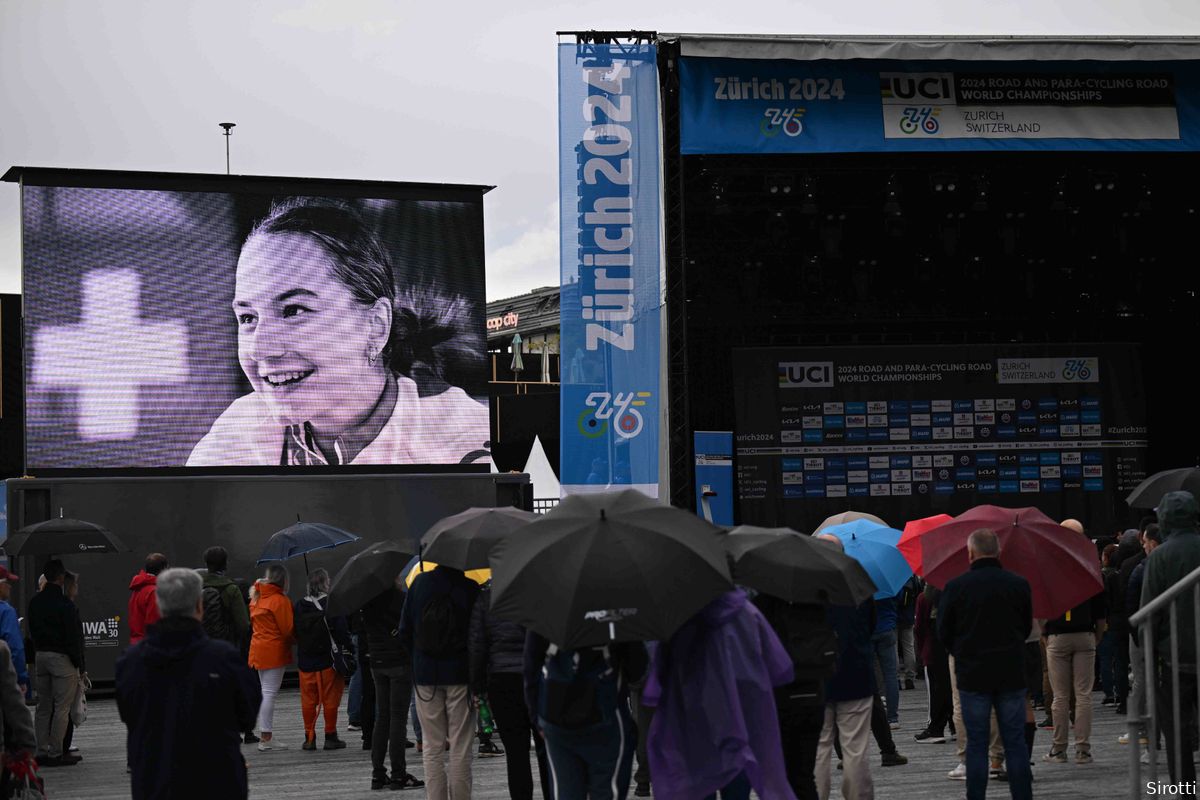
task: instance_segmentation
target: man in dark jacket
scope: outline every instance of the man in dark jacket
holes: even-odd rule
[[[1010,792],[1014,800],[1032,799],[1031,776],[1025,738],[1026,682],[1024,672],[1025,642],[1032,628],[1032,594],[1027,580],[1001,567],[999,543],[995,532],[981,528],[968,537],[969,571],[947,583],[938,605],[938,634],[947,651],[952,655],[967,736],[966,771],[968,800],[984,800],[988,779],[988,739],[991,714],[994,708],[1006,755]]]
[[[398,586],[394,586],[371,601],[361,610],[369,652],[370,670],[376,699],[372,745],[372,789],[406,789],[422,787],[423,783],[407,771],[406,752],[408,711],[412,696],[411,656],[396,635],[405,603],[405,596]],[[391,771],[390,778],[385,767],[385,755],[390,759]],[[404,580],[402,576],[396,579],[398,583]]]
[[[824,683],[835,667],[837,642],[822,605],[790,603],[782,599],[760,593],[753,600],[792,658],[795,680],[791,683],[775,689],[775,698],[788,781],[798,800],[816,800],[815,767],[818,746],[823,725],[825,704]],[[827,667],[821,667],[825,649],[832,649]]]
[[[133,800],[172,797],[205,797],[242,798],[248,797],[247,771],[240,750],[241,732],[253,726],[262,697],[258,680],[229,643],[207,638],[200,623],[203,616],[202,579],[196,571],[172,568],[159,574],[155,592],[162,620],[150,626],[143,641],[124,654],[116,664],[116,689],[119,714],[128,729],[127,744],[130,762]]]
[[[79,757],[63,752],[63,741],[66,734],[70,710],[76,694],[84,659],[82,629],[77,607],[65,597],[63,590],[66,571],[61,560],[52,559],[42,568],[47,584],[29,603],[29,628],[36,652],[35,660],[37,688],[39,698],[36,715],[36,724],[40,766],[47,767],[73,765],[79,761]]]
[[[519,624],[498,618],[489,612],[491,594],[490,583],[484,587],[474,605],[471,617],[469,635],[470,678],[472,690],[477,697],[486,700],[494,717],[505,752],[510,800],[533,800],[533,783],[529,757],[529,749],[533,727],[524,698],[523,679],[526,630]],[[532,736],[539,770],[543,797],[550,797],[550,782],[544,740],[539,736]]]
[[[207,549],[203,555],[207,571],[203,574],[205,609],[204,629],[210,637],[223,639],[239,650],[248,639],[250,628],[248,609],[238,585],[226,575],[228,553],[223,547],[215,546]]]
[[[1197,644],[1194,634],[1196,621],[1192,593],[1189,589],[1173,602],[1177,613],[1178,655],[1175,665],[1171,664],[1171,629],[1169,609],[1165,608],[1153,618],[1153,645],[1159,670],[1156,697],[1158,720],[1165,736],[1171,780],[1182,785],[1194,785],[1196,775],[1193,757],[1195,730],[1197,722]],[[1156,508],[1163,542],[1146,558],[1141,600],[1142,607],[1146,606],[1200,566],[1200,510],[1193,495],[1185,491],[1167,493]],[[1176,697],[1180,704],[1182,742],[1175,741],[1174,704]],[[1179,675],[1178,685],[1175,684],[1172,666],[1177,667]],[[1180,760],[1175,757],[1175,747],[1180,747]]]
[[[480,587],[459,570],[439,565],[432,570],[420,573],[410,586],[404,606],[399,631],[401,641],[412,654],[416,704],[424,741],[423,757],[428,799],[433,800],[470,800],[472,781],[471,767],[475,725],[469,686],[468,631],[471,611]],[[443,757],[446,743],[450,745],[449,771]]]

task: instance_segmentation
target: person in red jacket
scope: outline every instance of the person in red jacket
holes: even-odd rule
[[[145,637],[147,626],[161,619],[155,596],[157,575],[169,567],[167,557],[160,553],[153,553],[146,557],[144,569],[136,574],[131,581],[128,619],[130,631],[130,645],[136,644]]]

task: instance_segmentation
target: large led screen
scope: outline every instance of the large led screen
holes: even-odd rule
[[[287,186],[284,194],[252,186],[232,192],[38,186],[23,187],[24,324],[26,368],[26,466],[28,470],[285,468],[354,465],[453,465],[486,462],[489,433],[483,366],[485,343],[481,188],[446,201],[373,196],[367,183],[359,196],[322,196],[317,186]]]

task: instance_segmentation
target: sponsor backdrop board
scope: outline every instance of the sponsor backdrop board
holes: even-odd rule
[[[1193,151],[1200,148],[1200,65],[1195,62],[1007,62],[826,60],[802,61],[682,57],[681,62],[681,150],[682,154],[996,150],[1155,150]]]
[[[1071,515],[1105,530],[1112,523],[1120,501],[1146,475],[1147,436],[1140,363],[1132,344],[1083,344],[1079,345],[773,348],[739,350],[734,362],[738,504],[741,524],[785,525],[808,532],[826,516],[849,508],[873,513],[899,527],[908,520],[940,513],[956,514],[981,503],[1014,507],[1034,505],[1058,520]]]
[[[654,45],[585,45],[559,45],[561,301],[561,489],[563,494],[633,487],[653,497],[658,495],[660,331],[661,319],[659,209],[658,78]]]
[[[485,400],[482,187],[27,169],[21,171],[26,401],[26,468],[41,475],[100,469],[277,470],[281,468],[463,464],[486,461],[489,419]]]

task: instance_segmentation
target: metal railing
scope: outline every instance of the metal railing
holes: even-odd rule
[[[1155,655],[1155,618],[1165,611],[1169,617],[1169,667],[1171,674],[1171,719],[1166,722],[1172,726],[1172,746],[1177,776],[1172,780],[1182,780],[1181,769],[1185,734],[1189,737],[1186,754],[1189,759],[1193,758],[1189,732],[1182,730],[1179,651],[1179,601],[1191,592],[1194,613],[1193,648],[1200,646],[1200,568],[1197,568],[1131,616],[1129,622],[1131,631],[1137,631],[1145,666],[1145,708],[1137,708],[1137,695],[1131,693],[1133,701],[1128,708],[1128,735],[1130,743],[1131,777],[1130,797],[1142,797],[1146,794],[1141,772],[1141,748],[1138,744],[1143,730],[1148,741],[1148,774],[1150,782],[1158,783],[1158,733],[1162,721],[1158,717],[1155,694],[1158,689],[1157,680],[1158,671]],[[1190,670],[1196,670],[1196,664],[1190,664]],[[1196,701],[1200,704],[1200,689]]]
[[[559,498],[533,498],[533,512],[539,514],[545,514],[557,506],[559,502]]]

